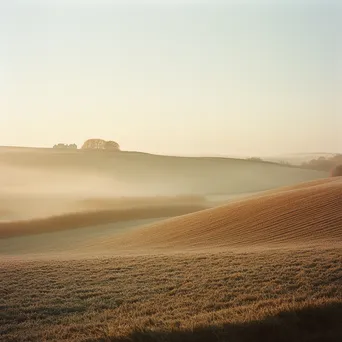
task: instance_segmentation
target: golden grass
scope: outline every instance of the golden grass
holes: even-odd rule
[[[77,203],[83,211],[27,220],[0,223],[0,237],[6,243],[13,244],[13,257],[3,254],[0,263],[0,341],[217,341],[296,341],[342,341],[342,181],[337,178],[312,182],[274,190],[216,208],[207,209],[208,203],[197,197],[155,198],[146,204],[146,199],[114,200],[96,197]],[[25,244],[30,238],[24,235],[94,226],[105,223],[170,216],[178,217],[113,235],[104,239],[94,239],[90,244],[57,256],[47,253],[43,256],[15,255],[15,240]],[[171,171],[163,165],[164,175],[160,180],[161,184],[179,172],[177,181],[171,187],[187,183],[192,176],[196,181],[189,186],[198,190],[219,189],[221,182],[218,178],[214,188],[210,183],[219,167],[222,177],[229,165],[234,165],[236,174],[240,169],[236,165],[244,162],[204,159],[193,159],[189,165],[190,159],[170,159],[180,164]],[[253,164],[257,170],[271,171],[276,167],[278,174],[271,183],[264,182],[264,176],[258,175],[259,182],[255,189],[265,189],[276,183],[287,184],[307,175],[304,171],[266,164]],[[163,158],[142,155],[118,154],[116,167],[126,176],[125,168],[119,162],[129,164],[137,159],[153,158],[156,167]],[[69,167],[99,165],[78,153],[71,156]],[[63,153],[56,153],[47,168],[64,167],[65,157]],[[96,159],[106,158],[103,163],[112,165],[111,155],[91,154]],[[200,166],[205,160],[206,168],[193,177],[194,165]],[[45,155],[49,151],[41,151],[42,156],[35,155],[39,163],[45,166]],[[11,163],[22,163],[22,158],[9,155]],[[235,189],[250,189],[250,184],[236,185]],[[290,181],[282,173],[297,173]],[[210,181],[202,188],[202,173]],[[226,187],[232,189],[232,178],[227,177]],[[44,234],[42,243],[54,234]],[[27,155],[26,163],[32,163],[32,156]],[[183,180],[183,171],[188,173],[189,179]],[[154,178],[146,173],[143,178]],[[140,177],[141,170],[133,176]]]
[[[264,248],[284,246],[325,245],[342,242],[342,181],[340,177],[334,181],[330,179],[322,181],[304,184],[271,192],[263,195],[246,199],[223,206],[209,209],[156,223],[143,228],[126,233],[119,237],[115,237],[101,241],[103,248],[116,250],[120,249],[130,251],[171,251],[188,249],[243,248],[260,247]]]
[[[89,260],[5,261],[0,263],[0,339],[4,341],[306,341],[340,341],[342,334],[342,248],[329,249],[306,249],[269,251],[254,253],[209,253],[102,258]]]

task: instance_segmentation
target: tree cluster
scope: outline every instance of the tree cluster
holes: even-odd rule
[[[77,145],[75,144],[68,144],[58,143],[60,144],[56,144],[52,147],[55,149],[77,149]]]
[[[342,175],[342,164],[341,164],[339,165],[338,165],[334,168],[332,169],[331,174],[332,177],[341,177]]]
[[[106,141],[102,139],[89,139],[83,144],[82,149],[99,150],[105,150],[116,151],[120,151],[120,147],[118,143],[114,141]]]
[[[342,163],[342,154],[337,154],[329,158],[326,158],[322,156],[316,159],[314,159],[308,162],[303,163],[301,166],[308,169],[311,169],[319,171],[328,171],[332,170]]]

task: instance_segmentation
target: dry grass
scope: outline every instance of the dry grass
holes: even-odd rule
[[[55,210],[45,218],[0,223],[0,236],[14,257],[2,253],[0,264],[0,341],[203,341],[342,341],[342,184],[339,178],[313,182],[270,192],[224,206],[189,214],[133,230],[123,229],[108,237],[107,233],[75,248],[75,236],[66,244],[67,229],[86,227],[77,231],[83,234],[103,223],[178,215],[205,208],[209,204],[196,197],[169,199],[181,193],[208,194],[222,193],[231,194],[264,190],[322,177],[326,174],[277,165],[227,159],[162,157],[133,153],[104,154],[42,150],[0,150],[6,176],[0,187],[13,195],[13,203],[25,194],[29,198],[39,189],[54,201],[61,187],[66,191],[62,201],[73,201],[85,211],[56,216]],[[121,183],[134,190],[130,195],[142,194],[149,197],[158,192],[169,196],[165,200],[157,199],[148,205],[145,200],[120,204],[110,198]],[[47,253],[39,246],[58,234],[65,236],[59,254]],[[28,255],[27,243],[37,240],[37,254]],[[33,236],[16,236],[61,230],[65,232]],[[4,195],[3,215],[8,215],[8,198]],[[32,208],[23,196],[24,215]],[[84,186],[90,194],[83,196]],[[18,248],[24,245],[24,250],[17,254]]]
[[[235,253],[161,255],[132,257],[118,257],[87,260],[61,261],[56,260],[44,261],[5,261],[1,262],[0,313],[1,324],[0,337],[4,341],[226,341],[340,341],[342,334],[342,248],[329,249],[283,250],[253,253]]]
[[[204,250],[222,248],[245,248],[258,247],[266,248],[283,246],[322,245],[330,245],[334,243],[342,243],[342,178],[337,178],[302,184],[292,187],[269,192],[261,196],[254,197],[225,205],[155,223],[141,229],[128,232],[120,237],[115,237],[97,243],[104,249],[135,251],[148,251],[152,250],[165,251],[171,251],[189,249]]]

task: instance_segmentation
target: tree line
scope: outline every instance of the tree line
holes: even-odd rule
[[[301,167],[309,169],[311,169],[319,171],[330,171],[334,169],[339,165],[342,165],[342,154],[337,154],[335,155],[327,158],[322,156],[316,159],[311,160],[307,162],[302,163]]]
[[[105,150],[116,151],[120,151],[120,147],[118,143],[114,141],[108,141],[101,139],[89,139],[84,142],[84,143],[81,148],[81,149],[88,150]],[[76,144],[68,144],[60,143],[53,146],[54,149],[76,149],[78,148]]]

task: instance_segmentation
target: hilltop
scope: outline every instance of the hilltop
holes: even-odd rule
[[[86,189],[91,183],[108,194],[112,188],[112,194],[121,196],[130,195],[160,195],[199,194],[203,195],[214,194],[236,194],[256,192],[326,177],[329,173],[302,169],[269,162],[250,160],[226,158],[161,156],[137,152],[122,152],[100,151],[45,149],[21,148],[2,148],[0,150],[0,165],[5,174],[7,170],[10,175],[12,184],[18,181],[23,185],[22,190],[26,185],[33,184],[38,178],[40,184],[47,186],[53,184],[60,184],[60,192],[64,190],[64,185],[68,183],[71,187]],[[8,184],[0,180],[0,187],[8,188]]]

